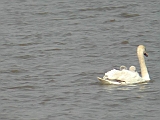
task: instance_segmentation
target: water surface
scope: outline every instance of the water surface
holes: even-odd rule
[[[159,53],[160,39],[160,8],[160,4],[159,0],[145,0],[132,1],[124,0],[113,1],[107,0],[71,0],[65,1],[53,0],[55,1],[48,0],[44,1],[40,0],[21,0],[7,1],[0,1],[0,45],[0,97],[0,119],[7,120],[72,120],[70,119],[79,120],[109,120],[113,119],[120,120],[158,120],[160,117],[160,90],[159,85],[160,57]],[[112,86],[103,85],[97,80],[97,76],[102,77],[105,72],[114,68],[118,68],[122,65],[128,66],[135,65],[140,72],[136,52],[136,47],[140,44],[145,45],[149,56],[146,61],[152,82],[145,84],[126,86]]]

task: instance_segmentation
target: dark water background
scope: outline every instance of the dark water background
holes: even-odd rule
[[[158,120],[160,117],[160,61],[160,0],[118,0],[114,1],[110,0],[25,0],[1,0],[0,3],[0,88],[0,120],[89,120]],[[101,85],[96,76],[102,77],[106,71],[117,68],[122,65],[130,66],[135,65],[139,72],[139,66],[136,54],[136,48],[140,43],[146,46],[149,56],[146,61],[152,82],[145,84],[126,86],[111,86]]]

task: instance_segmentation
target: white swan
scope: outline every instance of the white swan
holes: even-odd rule
[[[143,45],[139,45],[137,48],[137,55],[138,57],[141,70],[141,75],[143,77],[140,77],[140,75],[136,72],[136,68],[133,66],[130,67],[130,70],[122,69],[123,70],[118,70],[114,69],[110,71],[106,72],[103,78],[98,77],[99,80],[104,84],[124,84],[124,85],[128,84],[132,84],[146,82],[150,80],[150,79],[147,68],[145,63],[144,56],[143,56],[144,54],[147,58],[148,56],[146,52],[145,46]]]

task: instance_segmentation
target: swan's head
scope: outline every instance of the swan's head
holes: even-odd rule
[[[127,70],[127,67],[125,66],[120,66],[120,70]]]
[[[137,71],[136,70],[136,67],[134,66],[130,66],[129,70],[133,72]]]
[[[144,45],[139,45],[137,48],[137,52],[140,53],[144,54],[147,58],[148,56],[148,55],[146,51],[146,49]]]

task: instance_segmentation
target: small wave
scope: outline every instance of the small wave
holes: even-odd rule
[[[105,7],[91,8],[78,9],[80,10],[78,11],[100,11],[113,10],[121,8],[126,8],[128,6],[116,6],[108,7],[110,6],[105,6]]]
[[[56,48],[52,48],[54,49],[48,49],[44,51],[59,51],[64,49]]]
[[[128,18],[140,16],[139,14],[135,14],[127,13],[121,13],[120,16],[126,18]]]
[[[20,43],[22,44],[18,44],[18,46],[29,46],[35,44],[33,43]]]
[[[127,41],[122,41],[121,44],[129,44],[129,42]]]
[[[35,86],[25,85],[27,86],[20,86],[10,87],[7,89],[35,89]]]

